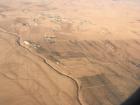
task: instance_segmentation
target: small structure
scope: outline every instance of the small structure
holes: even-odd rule
[[[47,38],[52,38],[52,39],[57,37],[53,35],[46,35],[45,33],[44,37]]]
[[[52,35],[46,35],[45,33],[44,37],[47,41],[51,43],[55,43],[56,39],[56,36]]]
[[[31,43],[27,41],[23,41],[24,44],[29,46]]]
[[[23,42],[25,45],[33,48],[36,49],[42,47],[40,45],[33,42],[27,41],[23,41]]]

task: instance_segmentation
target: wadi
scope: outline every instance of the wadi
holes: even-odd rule
[[[0,0],[0,105],[119,105],[131,96],[140,86],[140,8],[140,0]]]

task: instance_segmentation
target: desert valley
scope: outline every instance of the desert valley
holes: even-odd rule
[[[0,78],[0,105],[119,105],[135,92],[140,86],[140,8],[140,0],[0,0]]]

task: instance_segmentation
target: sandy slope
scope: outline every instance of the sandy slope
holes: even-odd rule
[[[74,105],[118,105],[134,92],[140,85],[140,43],[140,13],[139,15],[140,8],[140,4],[139,0],[105,0],[80,0],[27,0],[2,0],[0,3],[0,53],[1,51],[0,60],[0,86],[0,104],[7,105]]]

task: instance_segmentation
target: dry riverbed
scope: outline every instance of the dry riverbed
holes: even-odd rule
[[[139,0],[75,0],[25,0],[1,0],[0,3],[0,77],[0,105],[74,105],[118,105],[130,96],[140,85],[140,31],[139,26],[140,28],[140,4]]]

